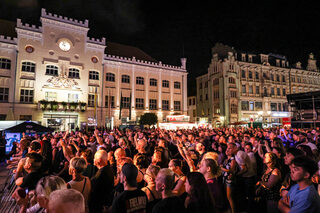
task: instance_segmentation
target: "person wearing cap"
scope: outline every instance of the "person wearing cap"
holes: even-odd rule
[[[138,174],[138,170],[136,166],[132,164],[128,163],[125,163],[122,167],[120,175],[120,180],[121,182],[124,186],[124,191],[120,194],[113,200],[112,207],[112,213],[139,212],[146,212],[148,199],[145,193],[141,190],[137,188],[137,183],[136,179]]]

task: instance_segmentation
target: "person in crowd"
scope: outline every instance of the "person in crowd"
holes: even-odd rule
[[[62,189],[54,191],[50,194],[49,203],[49,211],[47,212],[54,213],[85,213],[85,203],[84,198],[82,194],[76,190],[72,189]]]
[[[87,164],[84,158],[76,157],[75,157],[71,159],[69,169],[69,173],[72,177],[72,180],[67,183],[68,188],[71,188],[81,192],[84,197],[86,206],[86,212],[89,212],[88,203],[88,201],[91,189],[91,182],[89,178],[81,174],[86,170]]]
[[[311,180],[312,176],[319,170],[317,163],[313,160],[309,158],[305,157],[298,157],[293,160],[291,166],[291,176],[292,180],[298,184],[293,185],[290,189],[286,197],[281,199],[279,202],[279,210],[282,212],[319,212],[320,206],[320,197]]]
[[[90,212],[97,212],[97,213],[101,212],[105,209],[107,209],[111,206],[113,196],[112,196],[114,185],[114,178],[113,173],[111,168],[108,164],[107,157],[108,159],[107,152],[103,150],[100,150],[95,153],[94,160],[94,164],[98,169],[98,170],[94,177],[91,178],[91,192],[89,197],[89,201],[88,203]]]
[[[186,190],[188,194],[188,195],[185,201],[185,205],[187,212],[194,213],[212,213],[216,212],[214,201],[212,195],[209,190],[208,186],[204,177],[201,173],[197,172],[192,172],[187,175],[186,184]]]
[[[152,209],[157,202],[161,200],[161,195],[156,189],[156,185],[155,180],[157,175],[160,170],[160,166],[150,165],[149,166],[147,169],[145,174],[144,175],[144,180],[146,181],[147,185],[147,186],[142,188],[141,190],[145,192],[147,196],[148,200],[147,212],[151,212],[152,210]]]
[[[227,199],[228,199],[231,210],[232,213],[235,212],[235,208],[234,197],[233,192],[234,194],[234,173],[235,175],[237,169],[237,165],[233,152],[233,150],[236,145],[235,143],[230,143],[227,145],[227,149],[226,152],[227,158],[221,168],[223,172],[223,183],[225,184],[226,190]]]
[[[136,179],[138,174],[138,170],[135,165],[129,163],[125,163],[122,167],[120,175],[120,180],[121,182],[124,186],[124,191],[120,194],[113,200],[112,207],[112,212],[114,213],[137,212],[146,212],[148,199],[145,193],[139,189],[137,187],[137,183]]]
[[[168,168],[174,172],[175,177],[175,181],[173,189],[173,192],[177,194],[176,195],[180,196],[181,195],[185,192],[185,185],[186,177],[182,171],[182,163],[180,159],[172,159],[169,163]]]
[[[174,172],[167,168],[162,168],[159,172],[156,178],[156,189],[160,194],[161,192],[162,200],[157,203],[153,208],[152,213],[161,213],[165,212],[168,213],[185,212],[185,208],[182,200],[178,197],[172,192],[172,189],[174,185]]]
[[[227,201],[225,191],[223,186],[221,173],[221,169],[215,160],[211,159],[203,159],[201,162],[199,170],[204,176],[206,181],[209,188],[209,190],[214,200],[214,201],[216,212],[223,212],[226,210],[227,206]]]
[[[41,155],[37,153],[29,153],[25,156],[27,157],[24,166],[24,170],[28,173],[27,175],[23,177],[19,177],[16,181],[16,185],[22,187],[20,188],[25,188],[30,191],[35,189],[37,183],[43,176],[42,169],[41,171],[42,159],[43,159]]]
[[[20,213],[26,213],[24,212],[33,213],[43,213],[48,211],[49,209],[49,197],[52,192],[56,190],[65,189],[66,189],[66,185],[65,181],[61,178],[57,176],[48,176],[41,178],[37,184],[35,191],[34,197],[32,198],[31,195],[26,195],[26,197],[21,197],[17,189],[13,195],[14,199],[15,199],[20,207]],[[28,207],[28,204],[31,203],[32,199],[33,199],[37,201],[35,202],[37,203],[32,206]]]
[[[133,161],[134,165],[138,168],[138,174],[137,178],[138,186],[139,189],[143,188],[145,186],[144,175],[149,164],[148,160],[146,155],[138,153],[134,156]]]
[[[93,165],[94,156],[92,151],[91,149],[87,149],[83,151],[82,150],[81,157],[85,159],[87,166],[83,172],[82,174],[87,177],[92,178],[94,176],[97,171],[97,167]]]
[[[280,198],[280,193],[279,193],[281,186],[281,172],[277,164],[277,156],[273,153],[269,152],[265,154],[264,163],[266,165],[266,169],[260,181],[258,181],[256,185],[260,188],[256,189],[258,190],[257,194],[259,194],[266,203],[267,211],[269,213],[278,211],[277,205]]]

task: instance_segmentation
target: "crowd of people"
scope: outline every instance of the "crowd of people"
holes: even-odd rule
[[[319,186],[320,129],[258,128],[240,128],[217,128],[211,129],[201,128],[174,130],[165,130],[154,128],[118,130],[95,130],[91,132],[69,131],[30,136],[24,134],[21,140],[14,147],[6,163],[8,168],[14,168],[15,182],[18,187],[13,195],[20,207],[20,212],[57,212],[61,213],[108,212],[147,212],[158,213],[185,212],[204,213],[215,212],[219,213],[230,212],[320,212]]]

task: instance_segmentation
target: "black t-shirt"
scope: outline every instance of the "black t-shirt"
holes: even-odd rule
[[[146,194],[142,191],[138,189],[131,191],[126,190],[124,191],[115,198],[112,204],[112,212],[115,213],[124,213],[128,212],[133,213],[145,213],[147,208],[147,202],[148,200]]]
[[[154,207],[152,211],[152,213],[179,213],[177,212],[181,213],[186,212],[184,205],[182,201],[179,197],[175,196],[174,196],[172,197],[171,197],[163,199],[157,203]]]
[[[23,182],[20,186],[21,188],[25,188],[29,190],[30,191],[35,189],[38,182],[43,176],[44,175],[40,172],[32,172],[28,174],[23,178]]]

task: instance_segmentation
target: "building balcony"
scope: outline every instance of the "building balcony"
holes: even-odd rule
[[[79,111],[83,112],[86,111],[87,105],[86,103],[82,102],[71,102],[69,103],[65,102],[49,101],[45,100],[41,100],[37,103],[38,105],[37,109],[40,110],[40,109],[44,111],[46,110],[57,111]]]

